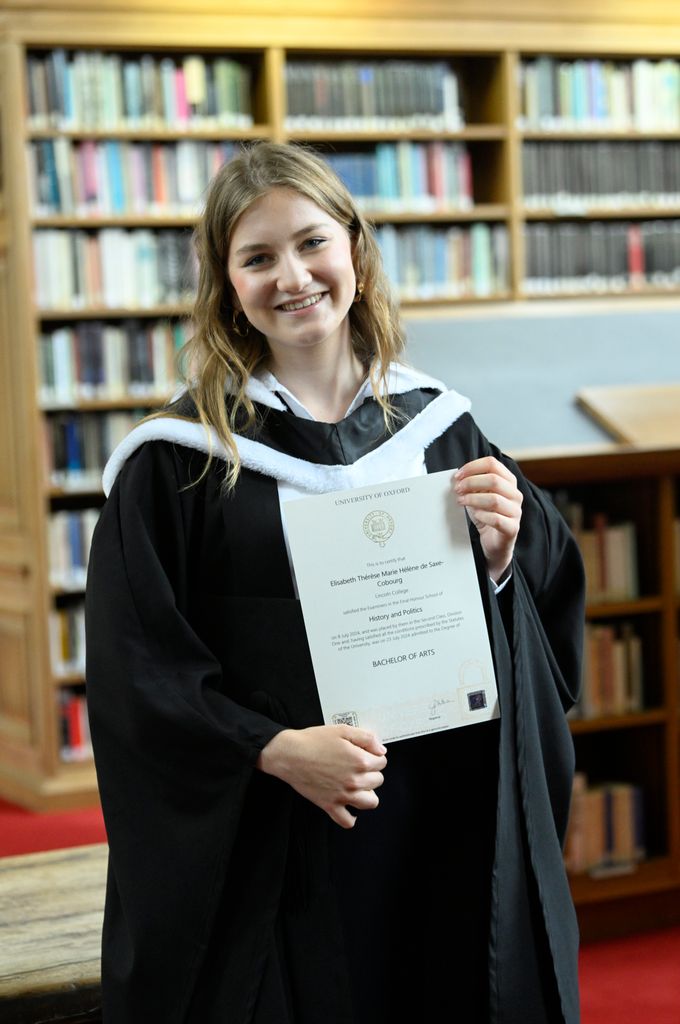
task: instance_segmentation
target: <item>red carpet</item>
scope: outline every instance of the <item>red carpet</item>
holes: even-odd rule
[[[53,812],[38,814],[23,809],[0,799],[0,857],[104,842],[106,837],[101,810],[96,808],[63,812]]]
[[[584,946],[581,953],[581,986],[582,1024],[680,1024],[680,927],[638,936]]]
[[[582,1024],[680,1024],[680,927],[620,940],[586,945],[581,952]],[[0,856],[106,842],[106,836],[100,808],[76,811],[36,814],[19,808],[0,799]]]

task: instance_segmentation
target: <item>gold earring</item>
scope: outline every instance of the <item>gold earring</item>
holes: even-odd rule
[[[250,324],[244,314],[245,323],[246,325],[244,330],[238,322],[238,317],[242,312],[235,309],[232,312],[232,329],[239,337],[244,338],[248,336],[250,327]]]
[[[362,301],[364,289],[364,282],[357,282],[356,291],[353,301],[354,303],[358,303]]]

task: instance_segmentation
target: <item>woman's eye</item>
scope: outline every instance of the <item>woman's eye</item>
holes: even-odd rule
[[[306,240],[303,244],[304,247],[309,248],[316,248],[326,240],[322,238],[315,237]]]
[[[256,266],[260,266],[266,260],[266,256],[263,254],[258,254],[248,259],[244,266],[247,267]]]

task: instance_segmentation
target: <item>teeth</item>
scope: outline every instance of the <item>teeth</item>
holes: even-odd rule
[[[322,298],[322,294],[320,293],[309,297],[301,301],[282,304],[281,308],[285,311],[292,311],[304,308],[317,303]]]

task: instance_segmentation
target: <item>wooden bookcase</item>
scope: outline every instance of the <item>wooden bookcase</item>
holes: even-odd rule
[[[584,502],[587,516],[604,512],[615,522],[628,518],[635,523],[640,596],[630,601],[588,603],[586,615],[589,622],[633,623],[643,642],[643,708],[640,712],[571,721],[576,751],[577,768],[587,773],[591,782],[625,781],[641,787],[645,812],[646,859],[632,873],[594,880],[586,875],[573,876],[572,887],[584,936],[592,938],[643,927],[645,923],[676,922],[680,913],[680,767],[678,635],[679,587],[675,577],[673,522],[679,515],[680,450],[665,449],[521,458],[522,469],[534,482],[553,493],[566,489],[570,496]]]
[[[680,143],[680,132],[560,132],[519,128],[521,62],[543,53],[568,59],[604,56],[621,61],[680,55],[680,19],[669,16],[663,4],[651,4],[648,26],[629,13],[593,20],[584,0],[560,18],[549,8],[529,4],[521,17],[490,1],[441,5],[432,0],[415,15],[410,5],[350,2],[321,16],[308,0],[297,0],[284,19],[265,4],[257,15],[237,1],[228,16],[211,0],[190,11],[180,2],[103,0],[93,11],[84,3],[45,2],[28,10],[23,0],[10,0],[0,20],[0,438],[4,452],[0,464],[0,794],[37,809],[73,806],[98,799],[92,763],[65,763],[60,754],[58,696],[68,689],[83,694],[82,675],[56,675],[50,658],[50,614],[83,598],[50,584],[48,525],[52,513],[98,507],[104,499],[97,488],[75,489],[48,481],[44,468],[45,424],[58,413],[108,415],[143,405],[138,397],[83,399],[46,410],[38,399],[40,334],[97,321],[113,327],[131,317],[150,323],[175,322],[189,311],[186,301],[138,307],[37,308],[31,239],[39,231],[96,233],[110,228],[189,231],[193,218],[185,212],[169,212],[38,216],[31,206],[26,148],[42,140],[178,143],[181,139],[236,142],[257,138],[304,141],[332,153],[369,152],[379,143],[440,142],[465,144],[472,168],[473,203],[469,209],[368,210],[378,226],[468,229],[474,223],[506,230],[508,265],[506,285],[487,294],[405,299],[407,310],[436,302],[453,315],[458,304],[523,300],[525,226],[574,220],[557,209],[527,210],[522,193],[522,146],[527,142],[669,139]],[[598,881],[575,879],[574,890],[586,931],[622,930],[633,901],[643,895],[661,921],[680,896],[680,806],[676,647],[678,603],[670,571],[680,452],[526,459],[527,473],[546,487],[566,486],[612,510],[623,500],[644,539],[643,599],[632,606],[589,609],[589,617],[615,621],[625,617],[641,623],[652,704],[638,715],[573,724],[578,759],[596,777],[630,775],[648,791],[649,858],[633,875]],[[138,127],[107,131],[51,126],[29,128],[26,77],[27,57],[56,49],[154,57],[226,54],[252,68],[252,128]],[[367,60],[446,61],[458,71],[466,120],[460,129],[438,132],[389,128],[317,130],[286,127],[286,66],[292,61]],[[657,208],[588,209],[578,220],[643,220],[661,217]],[[631,294],[669,293],[650,285],[629,290]],[[664,219],[680,218],[680,205],[664,209]]]

